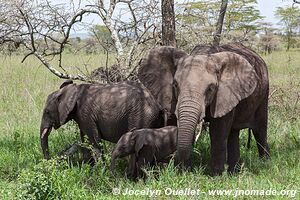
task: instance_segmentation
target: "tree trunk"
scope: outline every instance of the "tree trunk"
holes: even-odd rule
[[[175,21],[174,4],[174,0],[162,0],[161,8],[162,10],[162,45],[168,46],[172,46],[176,47],[175,28]]]
[[[291,44],[291,36],[292,34],[290,30],[289,30],[287,34],[287,47],[286,51],[289,51]]]
[[[226,11],[228,2],[228,0],[222,0],[221,6],[219,14],[219,16],[216,27],[216,31],[214,37],[213,44],[215,45],[219,45],[220,43],[221,36],[223,24]]]

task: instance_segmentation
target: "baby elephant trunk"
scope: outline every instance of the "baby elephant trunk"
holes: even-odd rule
[[[52,128],[51,127],[49,128],[41,128],[40,133],[40,140],[43,153],[44,157],[44,159],[48,160],[50,157],[49,152],[48,141],[48,137],[50,133]]]
[[[115,175],[115,164],[117,157],[115,153],[113,152],[111,161],[110,170],[113,175]]]

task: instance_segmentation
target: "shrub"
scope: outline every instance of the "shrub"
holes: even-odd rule
[[[31,169],[22,170],[18,178],[18,182],[17,197],[19,199],[64,199],[69,198],[73,199],[82,195],[86,195],[86,190],[81,184],[79,188],[78,180],[82,174],[77,171],[72,169],[67,161],[56,158],[48,161],[43,161]]]

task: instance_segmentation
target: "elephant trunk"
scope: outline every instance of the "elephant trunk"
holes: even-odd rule
[[[42,128],[41,126],[40,133],[40,137],[41,145],[44,157],[44,159],[49,160],[50,158],[49,152],[48,141],[48,137],[51,131],[52,127]]]
[[[183,99],[178,102],[178,124],[179,122],[178,130],[177,147],[176,164],[179,164],[184,166],[185,167],[190,167],[191,165],[191,158],[190,158],[195,137],[195,131],[200,118],[201,118],[205,115],[202,114],[206,111],[199,105],[202,105],[198,103],[202,101],[198,100],[200,99],[188,97]]]
[[[113,175],[115,174],[115,162],[117,158],[117,157],[113,151],[111,162],[110,169],[110,170]]]

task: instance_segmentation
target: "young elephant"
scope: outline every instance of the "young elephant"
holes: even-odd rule
[[[98,142],[102,139],[116,143],[123,134],[132,129],[147,128],[151,127],[156,128],[163,126],[163,112],[160,106],[148,91],[142,84],[129,82],[123,82],[111,84],[82,84],[78,85],[73,83],[71,80],[62,84],[60,89],[49,95],[43,113],[40,129],[40,137],[44,158],[49,160],[48,137],[52,128],[57,129],[62,125],[73,119],[78,125],[80,129],[81,139],[84,143],[84,135],[87,135],[89,141],[92,145],[98,158],[102,153]]]
[[[177,127],[173,126],[167,126],[162,128],[156,129],[141,129],[128,132],[121,137],[115,147],[112,154],[111,169],[112,173],[114,173],[115,164],[115,160],[126,156],[131,155],[129,166],[129,175],[132,178],[141,177],[141,167],[148,164],[152,165],[159,162],[167,162],[171,158],[171,154],[176,151],[177,137]]]

